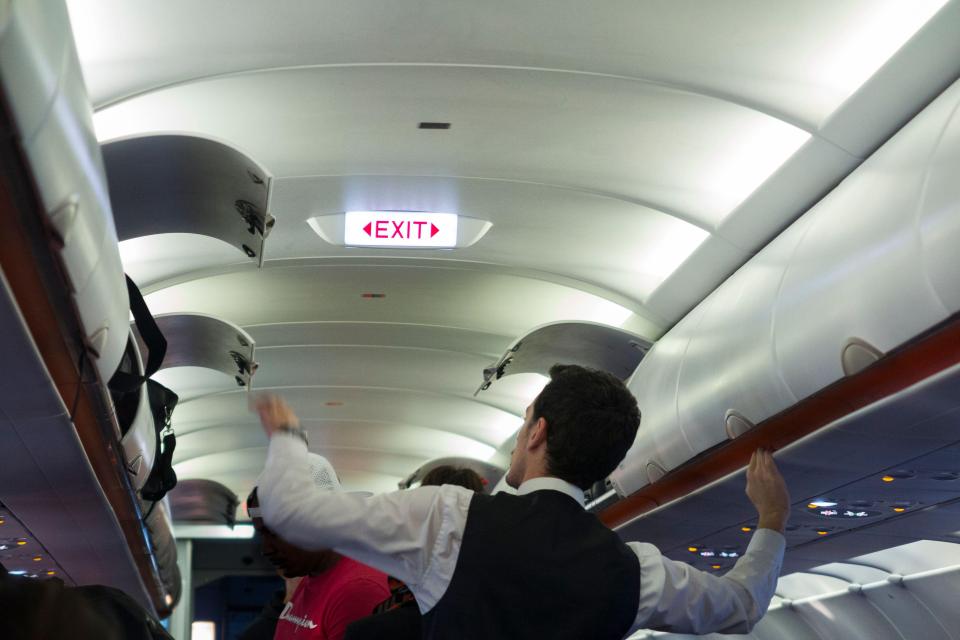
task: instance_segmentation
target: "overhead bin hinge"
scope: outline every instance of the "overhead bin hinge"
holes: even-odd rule
[[[246,387],[246,379],[254,374],[258,367],[258,363],[252,361],[242,354],[236,351],[231,350],[229,354],[238,368],[238,374],[234,377],[239,386]]]
[[[512,357],[507,356],[498,363],[493,364],[483,369],[483,375],[484,381],[479,389],[475,392],[475,396],[481,391],[488,389],[494,381],[503,377],[506,368],[512,361]],[[520,347],[518,345],[510,351],[514,352]]]
[[[252,235],[256,233],[263,235],[265,230],[264,225],[260,218],[260,210],[251,202],[244,200],[235,200],[235,208],[248,227],[247,232]]]
[[[257,164],[240,152],[222,143],[190,135],[157,134],[119,140],[103,145],[102,150],[118,237],[121,241],[164,233],[190,233],[217,238],[243,251],[248,257],[262,260],[265,240],[274,224],[274,218],[267,212],[270,193],[270,176],[264,169],[251,169]]]

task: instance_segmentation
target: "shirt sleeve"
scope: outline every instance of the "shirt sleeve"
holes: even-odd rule
[[[317,489],[311,480],[306,446],[299,437],[281,432],[273,435],[269,446],[266,465],[258,485],[258,495],[265,524],[275,533],[292,544],[308,550],[331,549],[404,581],[417,598],[421,612],[430,611],[449,586],[458,557],[472,492],[458,486],[427,487],[366,497]]]
[[[728,573],[722,576],[700,571],[687,564],[664,557],[654,545],[642,543],[628,543],[640,561],[641,580],[640,601],[632,632],[642,628],[691,634],[722,633],[748,633],[765,613],[774,594],[782,563],[786,540],[780,533],[767,529],[759,529],[755,533],[745,553]]]
[[[324,631],[328,640],[343,640],[347,627],[353,622],[372,615],[374,609],[380,602],[389,597],[389,591],[385,586],[368,579],[357,579],[349,582],[341,587],[324,615]]]

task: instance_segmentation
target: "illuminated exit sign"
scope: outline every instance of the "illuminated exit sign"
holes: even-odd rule
[[[457,238],[458,216],[452,213],[351,211],[345,213],[344,224],[344,244],[350,246],[365,246],[445,248],[457,247]]]

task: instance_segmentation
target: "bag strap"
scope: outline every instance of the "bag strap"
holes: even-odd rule
[[[171,424],[172,413],[179,400],[177,394],[155,381],[147,379],[146,383],[149,401],[154,420],[156,444],[155,455],[153,467],[141,490],[141,497],[154,502],[145,518],[151,513],[156,502],[162,499],[166,493],[176,486],[177,478],[172,466],[172,458],[176,443],[176,437]]]
[[[148,357],[144,369],[144,378],[148,378],[158,371],[166,354],[167,342],[145,302],[139,288],[127,274],[126,280],[131,312],[133,313],[135,324],[139,333],[148,349]]]
[[[110,390],[120,394],[125,394],[139,389],[149,377],[153,375],[160,367],[165,357],[167,348],[167,342],[147,306],[139,289],[130,277],[126,275],[126,282],[130,307],[138,333],[147,347],[147,358],[144,368],[143,375],[121,370],[116,371],[109,382]]]

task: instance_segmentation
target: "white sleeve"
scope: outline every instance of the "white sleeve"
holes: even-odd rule
[[[628,543],[638,557],[640,564],[640,601],[633,629],[649,629],[697,634],[716,633],[748,633],[765,613],[774,594],[782,563],[786,539],[779,533],[768,529],[759,529],[755,533],[745,553],[731,570],[722,576],[700,571],[685,563],[665,558],[654,545],[642,543]]]
[[[448,587],[456,565],[472,492],[458,486],[428,487],[367,497],[317,489],[311,482],[306,444],[294,435],[279,433],[271,437],[265,469],[258,485],[258,497],[265,524],[270,530],[294,545],[308,550],[331,549],[380,570],[405,582],[417,598],[421,611],[426,612],[435,605]]]

